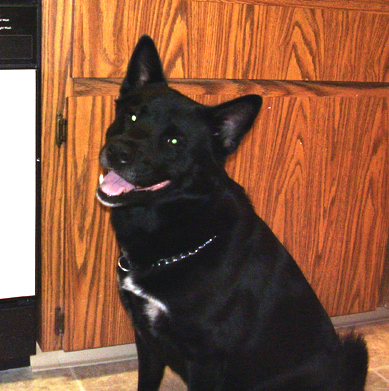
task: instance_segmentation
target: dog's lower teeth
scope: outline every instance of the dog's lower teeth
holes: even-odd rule
[[[99,181],[100,186],[104,181],[104,175],[102,174],[100,174]]]

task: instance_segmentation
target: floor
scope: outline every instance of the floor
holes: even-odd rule
[[[137,380],[137,361],[126,360],[120,362],[64,368],[54,370],[34,371],[29,368],[17,369],[0,372],[0,391],[38,391],[42,390],[91,391],[97,391],[101,390],[108,391],[135,391]],[[389,391],[389,321],[372,325],[360,326],[355,330],[364,334],[368,345],[370,356],[370,368],[366,391]],[[185,391],[186,388],[179,378],[174,375],[171,371],[167,371],[160,391]]]

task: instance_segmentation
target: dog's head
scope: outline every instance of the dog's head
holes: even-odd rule
[[[165,193],[195,185],[196,180],[210,180],[206,175],[223,167],[227,156],[235,151],[243,137],[250,129],[259,111],[262,101],[259,95],[249,95],[212,107],[202,105],[168,87],[157,50],[151,38],[144,35],[138,43],[130,60],[127,73],[120,90],[120,95],[116,103],[116,117],[106,133],[106,143],[100,152],[100,163],[108,172],[97,191],[97,196],[102,203],[111,207],[127,205],[153,199]]]

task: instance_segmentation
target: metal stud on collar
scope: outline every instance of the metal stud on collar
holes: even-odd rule
[[[166,266],[171,264],[182,260],[196,254],[202,249],[212,242],[216,237],[217,236],[214,236],[203,244],[193,251],[189,251],[184,253],[178,254],[180,255],[170,257],[168,258],[164,258],[160,260],[153,264],[152,263],[152,268],[156,268]]]

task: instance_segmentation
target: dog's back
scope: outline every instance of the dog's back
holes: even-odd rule
[[[250,391],[356,391],[364,391],[368,367],[368,354],[365,341],[359,336],[352,333],[342,337],[338,348],[331,360],[331,362],[327,361],[328,366],[327,370],[323,371],[323,363],[322,359],[315,364],[312,360],[306,368],[300,368],[300,374],[297,372],[289,372],[283,376],[275,378],[263,383]]]

